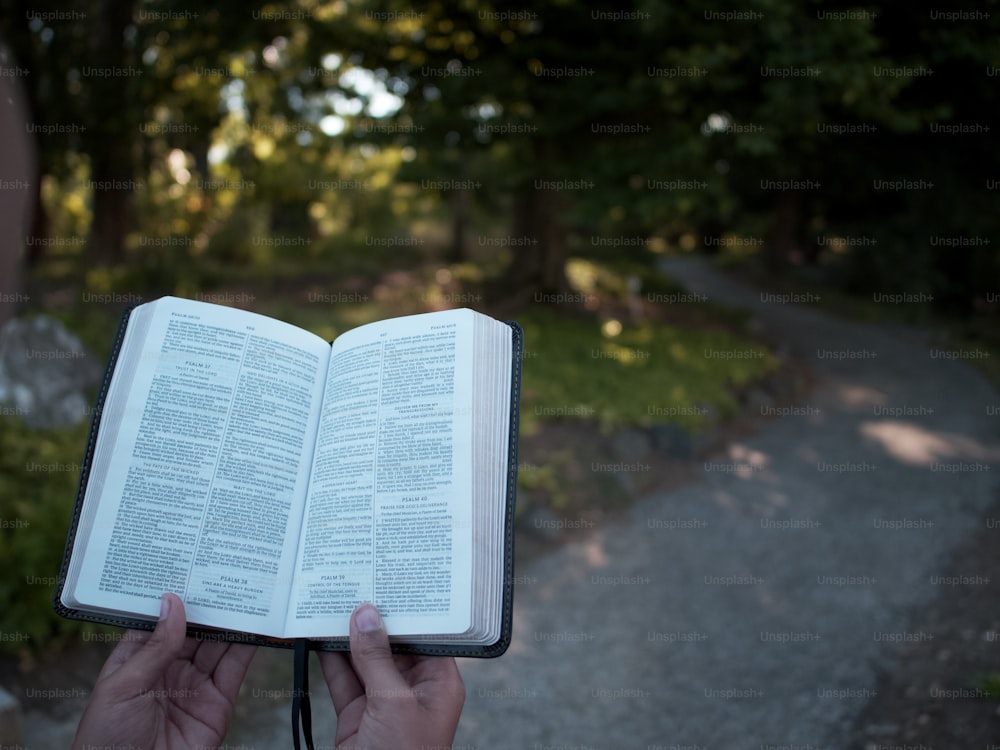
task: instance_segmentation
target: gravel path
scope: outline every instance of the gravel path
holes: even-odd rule
[[[852,722],[876,689],[876,672],[890,662],[897,641],[908,638],[909,613],[951,582],[937,580],[950,551],[975,525],[995,493],[1000,455],[1000,395],[966,362],[943,358],[914,333],[850,322],[766,296],[717,274],[704,262],[675,260],[663,269],[684,285],[718,303],[752,310],[766,336],[811,363],[820,381],[810,400],[704,464],[702,480],[677,492],[653,495],[636,504],[626,521],[598,528],[589,542],[568,546],[518,571],[516,639],[507,655],[495,662],[464,662],[462,668],[469,696],[456,742],[474,748],[574,748],[828,750],[845,747]],[[965,583],[995,597],[997,583],[972,568]]]

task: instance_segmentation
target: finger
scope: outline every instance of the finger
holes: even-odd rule
[[[332,699],[336,713],[340,715],[345,707],[364,694],[364,690],[350,663],[347,653],[337,652],[319,652],[320,665]]]
[[[118,643],[108,657],[100,673],[100,678],[107,677],[115,672],[132,657],[134,653],[141,649],[151,636],[151,631],[124,630],[121,635]]]
[[[447,706],[448,710],[453,711],[454,719],[456,726],[466,699],[466,689],[455,659],[451,658],[438,658],[442,663],[437,669],[436,682],[443,687],[437,694],[439,698],[438,704]]]
[[[415,665],[405,676],[411,684],[418,688],[417,693],[418,700],[424,705],[436,711],[443,711],[450,713],[457,709],[456,720],[461,711],[466,695],[465,687],[455,659],[451,657],[435,656],[419,656]]]
[[[350,626],[351,660],[365,690],[369,705],[375,708],[387,697],[404,695],[408,690],[408,685],[401,675],[391,652],[388,637],[384,623],[376,607],[368,602],[357,607],[351,617]]]
[[[230,641],[223,636],[215,637],[214,635],[198,634],[187,639],[187,643],[190,648],[190,658],[195,667],[205,675],[216,675],[219,669],[228,669],[230,662],[240,665],[247,666],[256,651],[255,645]]]
[[[170,663],[180,655],[185,645],[186,622],[183,603],[176,594],[166,593],[161,600],[160,618],[154,631],[119,670],[123,675],[137,680],[142,685],[150,683],[165,672]]]
[[[226,645],[225,649],[216,662],[211,672],[207,673],[218,691],[227,699],[230,704],[235,704],[236,698],[257,649],[255,645],[230,643]]]

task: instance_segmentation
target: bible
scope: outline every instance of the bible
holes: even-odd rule
[[[166,297],[125,310],[95,409],[54,603],[61,616],[120,626],[153,629],[163,592],[174,591],[184,600],[191,635],[288,647],[305,638],[313,649],[346,650],[350,612],[365,600],[380,607],[395,652],[487,657],[500,655],[509,645],[512,615],[513,531],[522,340],[521,327],[466,309],[424,313],[362,325],[328,342],[303,329],[259,314],[199,301]]]

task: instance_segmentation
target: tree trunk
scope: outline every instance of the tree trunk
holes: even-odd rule
[[[565,214],[567,202],[562,193],[557,191],[545,191],[545,197],[541,202],[543,208],[542,217],[541,266],[541,286],[544,291],[557,294],[568,291],[569,287],[565,273],[565,269],[568,253],[567,228],[559,218]]]
[[[456,189],[451,196],[452,220],[452,233],[450,245],[447,256],[447,261],[451,263],[461,263],[467,255],[465,251],[468,221],[468,212],[469,194],[466,189]]]
[[[568,254],[567,229],[559,219],[565,208],[566,201],[560,192],[548,190],[540,191],[530,186],[521,189],[514,199],[513,234],[515,240],[512,265],[507,274],[508,283],[517,297],[535,293],[556,294],[569,290],[564,270]]]
[[[29,268],[34,267],[41,263],[44,257],[46,245],[44,241],[49,237],[49,217],[41,197],[41,179],[36,179],[32,207],[30,228],[25,239],[30,238],[31,242],[26,251],[26,264]],[[36,169],[36,176],[41,176]]]
[[[802,262],[797,241],[799,210],[799,193],[791,191],[785,191],[778,194],[774,208],[772,230],[765,257],[765,263],[770,270],[777,270],[790,264]]]
[[[91,229],[92,256],[101,264],[112,265],[119,263],[124,259],[125,237],[134,225],[131,196],[123,190],[95,189],[93,195],[93,217]],[[97,185],[106,180],[119,179],[102,170],[92,178]]]
[[[520,243],[524,238],[530,243],[525,245],[515,245],[512,249],[512,261],[507,277],[510,286],[515,293],[534,291],[540,284],[539,246],[531,243],[532,239],[539,239],[538,220],[534,193],[529,189],[523,188],[514,195],[512,227],[513,235]]]
[[[108,118],[103,119],[89,146],[90,168],[93,191],[93,223],[91,229],[92,256],[101,263],[116,264],[124,258],[125,237],[135,224],[132,194],[137,185],[134,180],[136,158],[135,147],[140,119],[144,113],[138,100],[138,76],[122,74],[112,75],[106,73],[91,82],[91,95],[96,105],[109,108]],[[107,70],[129,71],[134,58],[125,41],[125,30],[132,21],[133,7],[129,0],[104,0],[99,3],[92,48],[93,66]]]
[[[27,219],[37,193],[37,178],[33,145],[27,134],[24,98],[14,77],[0,76],[0,149],[3,153],[0,163],[0,179],[19,187],[0,190],[0,327],[15,315],[27,297],[22,294],[21,256],[25,243],[25,233],[28,223]]]

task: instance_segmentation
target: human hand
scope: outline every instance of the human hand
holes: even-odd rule
[[[79,725],[72,749],[103,747],[140,747],[146,750],[183,750],[218,747],[226,733],[237,693],[256,650],[255,646],[218,641],[202,641],[186,637],[186,619],[183,602],[177,595],[168,592],[161,600],[160,620],[153,632],[127,631],[104,665]]]
[[[359,606],[352,615],[350,623],[350,654],[321,652],[319,659],[338,716],[336,742],[339,750],[403,750],[432,747],[451,747],[465,698],[465,689],[454,658],[392,654],[384,624],[376,608],[368,603]]]

